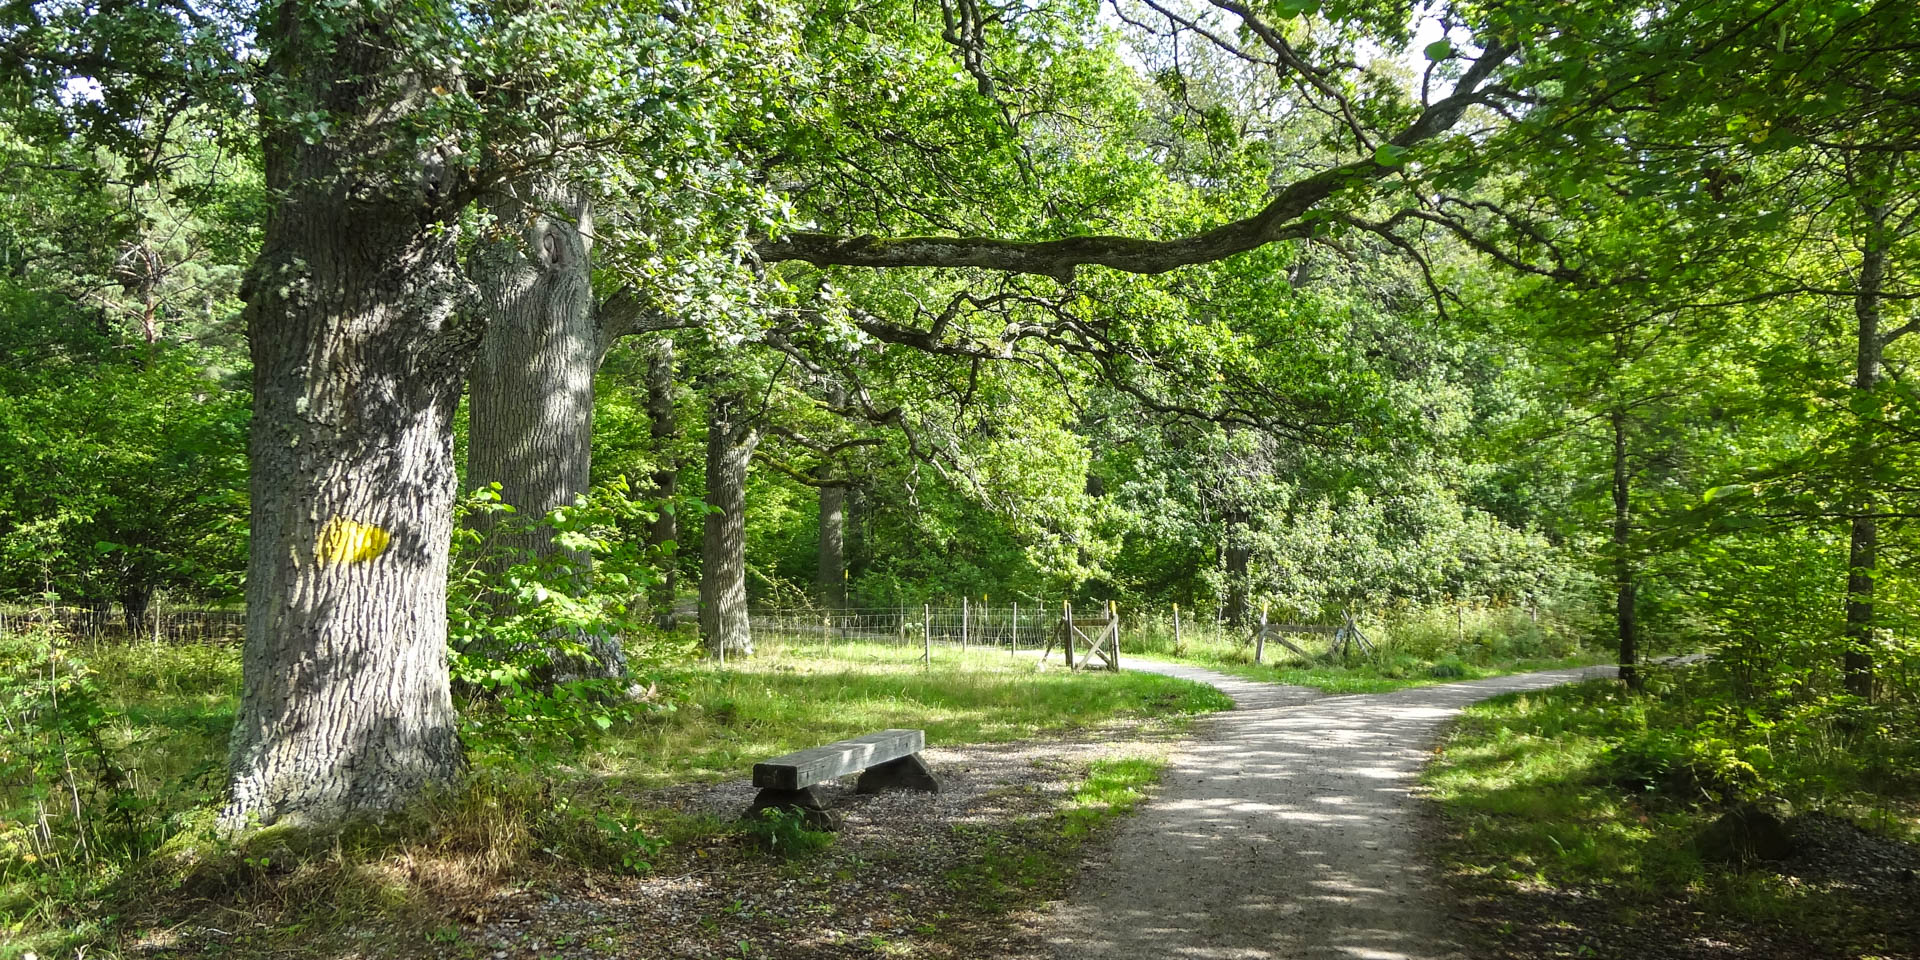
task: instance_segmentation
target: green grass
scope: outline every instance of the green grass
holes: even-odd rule
[[[1290,635],[1286,638],[1309,653],[1305,658],[1269,641],[1262,664],[1253,663],[1254,645],[1245,631],[1224,630],[1211,624],[1186,625],[1176,645],[1170,623],[1149,621],[1138,624],[1125,635],[1125,653],[1186,663],[1253,680],[1306,686],[1334,694],[1372,693],[1518,673],[1610,663],[1610,654],[1582,648],[1565,628],[1507,607],[1459,612],[1440,610],[1402,612],[1362,627],[1377,646],[1373,653],[1340,656],[1329,651],[1330,637],[1319,635]]]
[[[709,665],[672,671],[658,681],[664,695],[677,706],[599,740],[575,762],[581,773],[641,786],[742,776],[753,762],[796,749],[889,727],[925,728],[928,742],[935,746],[1001,742],[1131,718],[1162,717],[1176,723],[1197,714],[1231,708],[1231,700],[1209,686],[1141,673],[1071,672],[1001,652],[936,649],[932,669],[924,667],[909,648],[880,644],[836,644],[827,652],[816,644],[763,643],[760,656],[720,667]]]
[[[1049,816],[1018,825],[1009,833],[987,839],[978,859],[949,871],[947,879],[955,894],[973,906],[992,915],[1030,906],[1061,896],[1075,872],[1083,846],[1137,806],[1164,772],[1165,759],[1153,757],[1129,757],[1092,762],[1085,778],[1067,802]]]
[[[1630,695],[1615,681],[1597,681],[1493,699],[1467,709],[1422,777],[1450,825],[1441,852],[1458,878],[1496,902],[1538,900],[1545,891],[1578,891],[1579,902],[1605,904],[1611,922],[1629,926],[1662,915],[1662,923],[1719,939],[1736,928],[1781,930],[1801,940],[1874,956],[1886,949],[1890,921],[1881,906],[1854,902],[1834,889],[1793,881],[1765,869],[1741,870],[1702,860],[1694,839],[1731,801],[1755,797],[1787,802],[1787,809],[1823,809],[1910,833],[1920,824],[1920,787],[1899,744],[1810,729],[1795,732],[1747,723],[1722,728],[1727,695],[1698,671],[1654,671],[1647,695]]]
[[[1212,687],[1148,674],[1071,673],[991,651],[936,650],[931,667],[903,646],[782,644],[775,641],[757,657],[727,664],[695,663],[661,668],[652,674],[654,708],[538,761],[509,749],[490,753],[467,782],[380,826],[363,828],[316,847],[269,831],[236,849],[208,838],[239,688],[239,650],[234,647],[113,645],[62,648],[61,676],[86,667],[106,717],[100,739],[136,801],[145,839],[137,854],[102,853],[87,861],[72,855],[72,816],[55,795],[0,778],[0,959],[36,949],[44,956],[114,939],[107,918],[134,907],[149,924],[167,919],[144,908],[159,893],[259,910],[292,940],[342,928],[343,916],[378,925],[553,863],[617,872],[643,869],[663,845],[734,830],[717,822],[693,822],[646,807],[645,792],[668,784],[743,778],[754,761],[885,727],[921,727],[936,746],[999,742],[1144,718],[1177,725],[1194,715],[1232,706]],[[56,859],[32,854],[26,836],[37,792],[64,853]],[[104,816],[93,770],[83,762],[75,772],[87,817]],[[22,675],[44,668],[44,648],[20,647],[3,666]],[[1096,782],[1085,808],[1120,801],[1115,772]],[[395,864],[438,863],[432,882]]]

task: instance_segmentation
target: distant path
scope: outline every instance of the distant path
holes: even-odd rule
[[[1480,698],[1614,674],[1614,666],[1548,671],[1368,695],[1324,696],[1306,688],[1249,681],[1202,669],[1129,657],[1125,667],[1207,682],[1233,697],[1237,708],[1205,720],[1198,737],[1172,758],[1156,798],[1123,824],[1102,861],[1090,865],[1069,900],[1044,919],[1038,932],[1059,958],[1206,958],[1312,960],[1433,960],[1466,956],[1450,938],[1445,905],[1415,847],[1416,816],[1409,792],[1443,721]]]

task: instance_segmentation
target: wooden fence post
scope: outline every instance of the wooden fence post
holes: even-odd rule
[[[1111,647],[1110,668],[1117,673],[1120,669],[1120,618],[1117,605],[1114,601],[1109,601],[1108,606],[1110,623],[1112,624],[1110,637]]]
[[[1062,630],[1066,663],[1070,671],[1074,666],[1073,640],[1074,632],[1072,614],[1070,601],[1063,599],[1063,611]]]
[[[1267,609],[1264,605],[1256,635],[1254,663],[1259,664],[1263,663],[1264,648],[1267,631],[1268,619]]]
[[[968,644],[969,616],[969,601],[967,596],[963,595],[963,599],[960,644],[963,655],[966,651]]]

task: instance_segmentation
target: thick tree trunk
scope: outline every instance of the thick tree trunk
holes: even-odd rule
[[[550,178],[534,177],[505,186],[488,204],[502,234],[476,248],[471,267],[489,325],[470,378],[468,484],[500,483],[502,499],[525,521],[533,521],[575,501],[590,486],[593,378],[603,353],[592,310],[589,205],[580,191]],[[501,563],[522,557],[545,559],[559,554],[551,528],[540,524],[500,528],[492,514],[479,514],[473,524],[487,533]],[[583,638],[592,662],[560,664],[560,676],[615,678],[626,674],[625,656],[619,638],[597,633]],[[584,588],[591,558],[569,555]]]
[[[1842,656],[1846,690],[1859,697],[1870,699],[1875,693],[1875,584],[1877,569],[1877,521],[1874,517],[1877,431],[1871,398],[1881,379],[1884,343],[1880,329],[1881,309],[1888,245],[1886,222],[1890,213],[1885,205],[1866,207],[1867,228],[1855,299],[1857,346],[1854,387],[1863,397],[1855,406],[1868,417],[1857,426],[1854,437],[1852,516],[1850,523],[1848,592],[1845,613],[1845,650]]]
[[[393,75],[389,41],[371,21],[345,32],[310,30],[300,6],[288,4],[261,38],[274,51],[269,69],[330,119],[334,132],[311,141],[294,129],[274,129],[265,140],[266,185],[277,199],[245,291],[253,371],[251,548],[242,698],[232,736],[228,825],[287,822],[322,825],[392,808],[462,768],[446,662],[446,588],[453,485],[452,419],[479,331],[455,320],[467,287],[456,267],[455,209],[441,160],[407,128],[425,92],[413,78]]]
[[[504,235],[478,247],[471,266],[489,324],[470,378],[468,485],[500,484],[502,498],[524,516],[537,518],[585,493],[590,483],[593,380],[599,357],[591,300],[586,203],[572,192],[552,184],[534,184],[490,204]],[[551,529],[495,533],[506,548],[539,557],[554,554]]]
[[[704,530],[700,620],[702,635],[710,651],[717,655],[752,654],[752,645],[745,590],[744,517],[746,475],[760,435],[757,426],[749,422],[740,398],[720,393],[710,401],[706,463],[707,513]]]
[[[1612,538],[1618,648],[1619,676],[1632,690],[1641,688],[1641,678],[1638,669],[1638,639],[1636,614],[1637,582],[1631,547],[1630,473],[1627,452],[1627,420],[1624,408],[1616,407],[1611,416],[1613,435],[1612,470],[1613,517]]]
[[[123,617],[129,635],[136,637],[143,634],[154,593],[153,586],[145,584],[132,584],[123,587],[119,597],[123,610]]]
[[[846,515],[845,526],[844,554],[846,568],[852,576],[862,576],[867,571],[871,558],[868,547],[873,516],[870,507],[869,494],[864,486],[851,482],[847,488],[844,510]]]
[[[1248,535],[1249,516],[1244,510],[1229,510],[1224,516],[1225,538],[1223,550],[1227,587],[1223,616],[1230,623],[1244,625],[1252,621],[1248,570],[1252,551]]]
[[[656,612],[656,623],[662,630],[672,630],[676,622],[675,604],[678,566],[676,558],[679,535],[676,508],[672,502],[677,492],[679,462],[668,453],[652,476],[653,496],[662,503],[649,532],[649,544],[662,559],[662,580],[651,589],[650,602]],[[663,335],[649,360],[647,406],[650,422],[650,434],[657,452],[670,452],[677,427],[673,391],[675,364],[673,340]]]
[[[846,507],[848,490],[845,485],[833,483],[818,487],[819,513],[816,582],[816,593],[821,603],[829,610],[843,610],[846,605]]]

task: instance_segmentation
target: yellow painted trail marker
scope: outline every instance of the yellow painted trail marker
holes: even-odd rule
[[[323,564],[346,564],[369,561],[384,553],[391,541],[390,533],[379,527],[336,516],[328,520],[322,527],[316,539],[315,552],[317,560]]]

